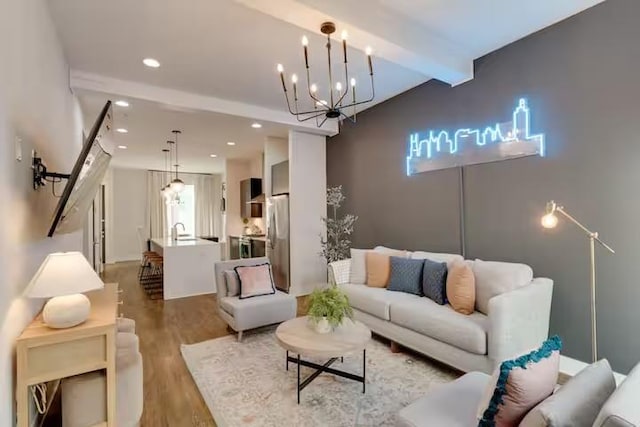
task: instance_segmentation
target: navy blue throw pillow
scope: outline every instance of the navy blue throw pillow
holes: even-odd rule
[[[443,305],[447,303],[446,293],[447,265],[445,262],[440,263],[426,259],[424,260],[423,275],[422,288],[425,296],[437,303]]]
[[[423,260],[416,260],[392,256],[390,259],[390,277],[387,289],[391,291],[397,291],[423,296],[422,284],[423,264]]]

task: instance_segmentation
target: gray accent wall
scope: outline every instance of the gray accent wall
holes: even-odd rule
[[[433,80],[361,113],[355,126],[345,123],[339,135],[327,141],[327,175],[329,185],[343,185],[348,198],[343,211],[358,215],[353,247],[370,247],[380,244],[400,249],[461,252],[459,170],[453,169],[406,176],[404,167],[409,133],[420,130],[480,127],[509,118],[519,97],[527,96],[532,113],[532,131],[546,133],[548,157],[533,157],[464,167],[466,258],[520,262],[531,265],[536,275],[549,277],[555,281],[550,333],[562,336],[565,355],[590,361],[589,252],[588,238],[577,228],[563,219],[555,230],[543,230],[539,224],[547,200],[554,199],[563,204],[570,213],[596,231],[618,251],[614,256],[597,247],[599,352],[620,372],[626,372],[640,360],[640,27],[640,0],[610,0],[555,25],[505,47],[476,61],[474,80],[454,88]]]

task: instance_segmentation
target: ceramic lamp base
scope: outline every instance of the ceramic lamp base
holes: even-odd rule
[[[43,319],[45,324],[51,328],[60,329],[69,328],[83,323],[89,316],[91,308],[90,300],[84,294],[74,294],[51,298],[45,305],[43,309]]]

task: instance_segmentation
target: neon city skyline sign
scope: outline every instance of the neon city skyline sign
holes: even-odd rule
[[[406,172],[408,176],[418,173],[467,165],[477,164],[537,155],[543,158],[546,154],[545,139],[545,134],[531,134],[530,125],[531,114],[526,98],[520,98],[513,112],[511,121],[504,123],[500,123],[481,129],[462,128],[450,133],[444,130],[436,131],[431,130],[427,133],[412,133],[409,138],[409,153],[406,159]]]

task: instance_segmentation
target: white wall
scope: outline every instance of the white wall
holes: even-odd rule
[[[141,252],[137,228],[143,226],[144,236],[148,235],[149,222],[147,216],[147,170],[136,169],[113,168],[111,174],[111,189],[112,206],[111,213],[112,217],[110,234],[112,242],[109,262],[119,262],[139,259]]]
[[[57,199],[52,198],[50,186],[36,192],[32,189],[30,152],[33,147],[42,155],[51,171],[69,172],[81,147],[82,120],[79,107],[68,87],[68,69],[45,0],[0,1],[0,201],[0,317],[0,426],[10,426],[15,424],[14,367],[14,349],[15,339],[41,308],[42,302],[23,299],[20,296],[35,271],[48,253],[67,250],[82,250],[82,231],[49,239],[45,236]],[[14,141],[15,134],[23,139],[23,157],[21,162],[16,160]],[[56,190],[61,192],[62,186],[58,185]]]
[[[326,261],[320,255],[321,248],[320,238],[325,232],[321,219],[326,213],[326,137],[294,131],[289,131],[290,215],[290,274],[291,286],[290,293],[297,296],[310,294],[317,285],[327,281],[327,270]]]

